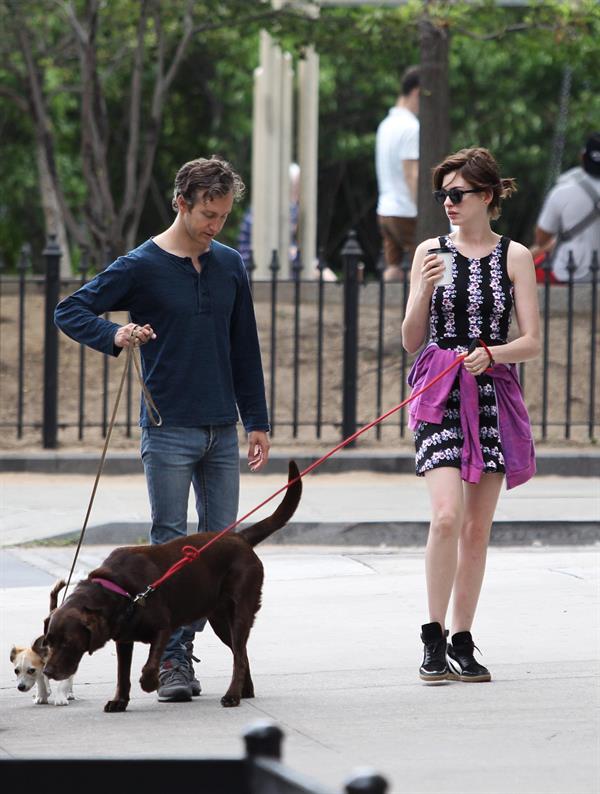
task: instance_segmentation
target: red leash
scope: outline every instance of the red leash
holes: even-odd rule
[[[379,417],[367,424],[345,439],[327,453],[304,469],[297,477],[287,483],[251,510],[222,530],[201,547],[184,546],[182,550],[184,556],[172,566],[158,579],[147,587],[145,591],[137,595],[133,601],[138,602],[151,593],[181,568],[195,559],[210,546],[296,482],[319,466],[338,451],[346,446],[365,432],[385,420],[422,394],[463,361],[477,346],[477,341],[474,341],[466,353],[461,354],[447,367],[419,390],[403,401]],[[493,358],[487,345],[482,339],[478,340],[487,352],[491,363]]]

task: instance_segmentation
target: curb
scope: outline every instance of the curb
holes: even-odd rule
[[[0,455],[0,473],[95,474],[99,464],[99,453],[60,453],[49,451],[33,453],[7,452]],[[366,471],[393,474],[414,474],[414,454],[410,452],[389,453],[350,450],[338,453],[327,460],[322,471],[329,473],[344,473]],[[537,475],[554,476],[600,477],[600,451],[587,450],[581,451],[542,451],[537,453]],[[110,454],[105,461],[103,474],[110,475],[143,474],[143,467],[138,453],[116,451]],[[269,457],[268,474],[286,474],[289,459],[294,457],[301,471],[317,459],[319,452],[313,456],[291,450],[285,453],[273,451]],[[247,472],[246,456],[240,455],[240,471]]]
[[[405,547],[426,545],[429,523],[425,521],[403,522],[290,522],[284,529],[269,538],[268,544],[280,545]],[[593,521],[498,521],[493,523],[490,544],[494,546],[547,546],[592,545],[600,543],[600,523]],[[82,546],[147,543],[149,524],[141,522],[116,522],[88,527]],[[45,539],[49,543],[77,543],[80,532],[71,532]],[[194,533],[197,529],[195,523],[188,523],[188,534]],[[241,527],[250,525],[245,523]]]

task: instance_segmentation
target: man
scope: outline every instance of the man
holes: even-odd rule
[[[591,277],[590,267],[594,250],[600,255],[600,131],[589,136],[581,155],[582,171],[574,171],[570,178],[560,180],[547,196],[535,230],[535,243],[531,250],[535,258],[546,252],[551,258],[553,282],[569,282],[569,255],[572,251],[575,268],[573,275],[574,281],[589,281]]]
[[[378,127],[376,138],[376,170],[379,194],[377,209],[378,222],[383,241],[385,264],[384,279],[389,282],[402,280],[402,263],[406,260],[411,261],[415,250],[419,145],[419,113],[420,76],[418,67],[410,67],[403,75],[400,94],[395,105]]]
[[[246,271],[238,252],[216,241],[235,200],[242,196],[244,184],[228,163],[214,156],[210,159],[199,158],[183,165],[176,174],[173,205],[178,214],[170,228],[115,261],[96,278],[59,304],[54,315],[57,326],[70,337],[106,354],[115,356],[132,343],[144,345],[141,350],[144,380],[163,420],[155,427],[142,402],[140,422],[142,429],[141,450],[152,513],[151,543],[162,543],[187,533],[187,512],[190,484],[194,486],[199,531],[219,531],[237,518],[239,485],[238,410],[248,436],[248,465],[253,472],[265,466],[269,454],[268,423],[261,358],[252,300]],[[180,628],[172,635],[161,662],[158,696],[160,701],[186,701],[201,691],[192,666],[193,636],[203,625]],[[105,311],[128,311],[133,322],[120,326],[100,317]]]

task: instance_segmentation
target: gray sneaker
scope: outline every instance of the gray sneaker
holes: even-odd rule
[[[189,677],[189,681],[191,688],[192,696],[199,696],[201,693],[201,686],[199,681],[195,675],[194,667],[192,661],[198,662],[201,660],[193,655],[193,646],[191,642],[185,643],[186,649],[186,664]]]
[[[190,680],[189,668],[185,662],[181,663],[172,660],[168,660],[162,664],[159,673],[159,677],[158,700],[162,702],[183,702],[191,700],[192,696],[192,688]]]

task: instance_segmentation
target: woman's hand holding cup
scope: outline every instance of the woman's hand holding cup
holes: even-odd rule
[[[452,253],[450,249],[446,248],[433,248],[428,250],[422,265],[421,272],[423,284],[432,292],[435,286],[445,286],[452,283]]]

